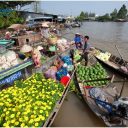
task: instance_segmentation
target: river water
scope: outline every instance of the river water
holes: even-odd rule
[[[116,49],[115,46],[116,44],[122,56],[125,60],[128,60],[128,56],[127,52],[128,48],[128,22],[84,22],[82,26],[79,28],[68,29],[63,32],[65,34],[64,37],[65,37],[72,40],[74,38],[74,34],[78,32],[79,33],[83,35],[88,35],[90,37],[90,41],[89,41],[91,45],[96,47],[101,48],[104,50],[110,51],[112,53],[119,56],[119,54]]]
[[[127,53],[128,47],[128,23],[126,22],[123,23],[119,22],[120,23],[114,22],[84,22],[82,26],[79,28],[74,28],[63,31],[63,37],[64,37],[71,40],[74,38],[74,34],[78,32],[82,34],[83,35],[88,35],[90,38],[89,43],[93,46],[109,51],[114,54],[118,56],[119,56],[119,54],[116,49],[115,46],[116,44],[122,56],[125,60],[128,60],[128,51]],[[105,125],[101,119],[97,118],[97,117],[89,108],[86,103],[85,103],[74,93],[69,93],[67,96],[67,100],[65,100],[57,116],[54,121],[52,126],[61,127],[104,127]],[[123,92],[122,96],[128,96],[127,91],[128,93],[128,85],[126,82]],[[116,85],[119,92],[121,89],[121,83],[120,83]],[[117,76],[116,79],[120,79],[120,76]]]

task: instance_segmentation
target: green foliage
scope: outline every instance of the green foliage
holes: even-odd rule
[[[2,7],[6,8],[4,7],[12,9],[17,8],[15,7],[19,5],[21,7],[22,7],[26,5],[30,4],[35,1],[0,1],[0,9]]]
[[[112,22],[113,20],[114,22],[117,18],[117,9],[113,9],[115,10],[110,14]]]
[[[70,92],[75,92],[76,91],[75,84],[73,80],[71,80],[70,85],[70,89],[69,87]]]
[[[85,12],[84,15],[85,18],[88,18],[89,16],[88,12]]]
[[[4,28],[8,27],[13,24],[19,23],[23,23],[24,21],[24,19],[23,18],[19,16],[18,12],[11,10],[11,11],[7,13],[9,14],[3,14],[5,13],[2,14],[1,12],[0,19],[0,28]]]
[[[125,19],[127,16],[127,10],[125,5],[123,5],[120,9],[117,15],[117,18],[121,19]]]
[[[118,12],[117,9],[114,9],[112,13],[109,14],[107,13],[104,15],[97,17],[96,20],[99,21],[103,22],[110,21],[116,21],[118,19],[128,19],[128,13],[127,15],[128,9],[127,11],[126,5],[122,5],[122,6]],[[91,17],[95,17],[95,13],[91,13],[85,12],[82,11],[79,16],[77,16],[76,20],[83,21],[86,19],[89,19]]]
[[[26,5],[30,4],[34,1],[0,1],[0,9],[4,11],[1,11],[0,14],[0,28],[4,28],[8,27],[13,24],[19,23],[23,23],[24,21],[25,20],[21,17],[20,16],[18,13],[19,12],[14,11],[18,5],[21,7],[25,6]],[[6,12],[7,11],[4,9],[10,10]]]
[[[91,12],[87,15],[90,17],[95,17],[95,13],[91,13]]]
[[[95,17],[95,13],[91,13],[85,12],[82,11],[79,16],[78,15],[76,19],[80,21],[84,21],[84,20],[89,18],[90,17]]]
[[[97,20],[103,22],[108,21],[112,20],[111,19],[108,13],[102,16],[97,17],[96,21]]]

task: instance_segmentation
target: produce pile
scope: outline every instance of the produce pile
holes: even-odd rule
[[[64,51],[69,48],[70,48],[70,44],[66,39],[62,38],[57,41],[57,46],[60,51]]]
[[[50,35],[50,37],[48,39],[49,44],[56,44],[58,39],[55,35]]]
[[[35,74],[31,77],[25,81],[16,81],[13,87],[10,87],[1,91],[0,94],[0,124],[1,128],[3,125],[4,127],[8,126],[23,127],[27,126],[29,127],[33,126],[37,127],[42,126],[45,121],[46,121],[54,107],[56,103],[60,98],[64,89],[64,88],[60,83],[56,83],[54,80],[50,79],[45,79],[41,74],[37,73],[38,74]]]
[[[95,53],[96,57],[104,61],[108,61],[111,55],[111,53],[107,52],[104,53],[99,51],[100,50],[95,50]]]
[[[94,66],[86,67],[87,66],[78,65],[77,70],[77,76],[81,82],[83,81],[92,80],[96,80],[104,78],[107,78],[107,73],[103,67],[97,62]],[[108,83],[108,81],[106,80],[102,80],[104,81],[96,81],[88,82],[84,82],[84,85],[97,87],[102,86]]]
[[[80,59],[81,57],[79,53],[79,50],[75,50],[74,55],[74,60],[76,61]]]
[[[21,61],[16,57],[16,53],[13,51],[10,50],[5,53],[4,54],[0,54],[0,71],[2,71],[16,65],[21,63]]]
[[[108,61],[111,55],[110,53],[106,52],[104,53],[99,53],[101,54],[97,55],[97,59],[98,58],[104,61]]]

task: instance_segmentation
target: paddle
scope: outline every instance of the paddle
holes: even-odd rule
[[[115,46],[121,58],[122,59],[123,59],[121,54],[116,44]]]
[[[126,63],[123,58],[116,44],[115,46],[120,56],[124,63],[125,65]]]

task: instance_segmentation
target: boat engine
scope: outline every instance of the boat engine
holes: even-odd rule
[[[114,112],[114,114],[118,116],[127,120],[128,120],[128,97],[122,98],[124,97],[122,97],[117,100],[118,101],[113,102],[113,105],[115,109]]]

